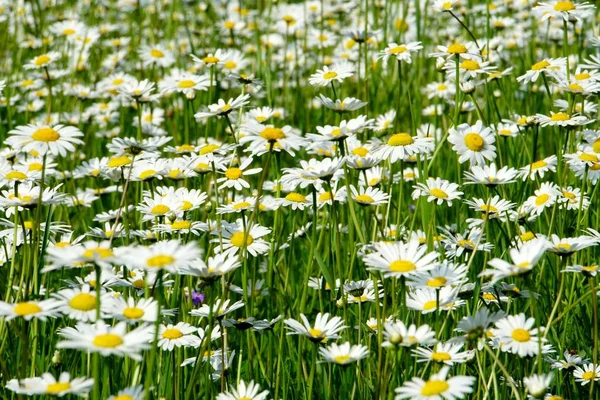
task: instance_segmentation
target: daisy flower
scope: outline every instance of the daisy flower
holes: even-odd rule
[[[13,304],[1,301],[0,302],[0,317],[4,317],[8,321],[17,318],[22,318],[28,321],[35,318],[46,321],[48,317],[55,317],[59,315],[59,311],[60,303],[54,299],[45,299],[47,300],[35,301],[25,301]]]
[[[463,192],[457,190],[459,185],[440,178],[433,178],[429,177],[425,184],[421,183],[417,183],[417,185],[413,186],[415,190],[413,191],[412,196],[413,200],[419,197],[427,197],[427,201],[430,202],[435,201],[439,205],[445,202],[450,206],[452,206],[452,201],[460,198]]]
[[[458,57],[464,59],[471,59],[475,60],[481,58],[479,51],[476,44],[472,42],[468,43],[463,43],[456,41],[447,46],[439,45],[437,47],[438,52],[430,53],[428,57],[440,57],[446,59],[453,57]]]
[[[364,102],[356,98],[347,97],[343,99],[336,99],[335,101],[321,94],[316,98],[320,102],[326,107],[340,114],[357,110],[361,108],[367,104],[367,102]]]
[[[550,126],[573,127],[585,125],[594,122],[583,115],[570,115],[566,113],[562,112],[554,113],[552,111],[550,117],[542,114],[537,114],[536,116],[538,119],[540,126],[544,127],[546,126]]]
[[[227,392],[221,393],[217,395],[216,400],[265,400],[269,394],[269,390],[260,391],[260,386],[251,381],[247,384],[242,380],[240,380],[237,385],[236,389],[231,389],[231,392]]]
[[[453,148],[459,155],[459,162],[463,163],[468,160],[473,164],[480,165],[485,164],[485,160],[493,161],[496,156],[495,152],[496,148],[493,144],[495,141],[495,136],[491,128],[483,126],[482,122],[478,120],[475,125],[463,124],[459,125],[456,129],[453,126],[449,131],[448,141],[453,144]]]
[[[195,242],[191,242],[183,244],[177,239],[160,241],[149,246],[138,246],[130,249],[126,248],[120,249],[119,258],[125,264],[132,268],[138,268],[150,271],[166,270],[172,273],[178,273],[179,269],[188,265],[200,256],[200,250]]]
[[[413,377],[411,381],[406,383],[402,386],[395,389],[396,395],[395,400],[407,399],[416,400],[438,400],[445,399],[450,400],[461,399],[473,391],[473,386],[476,380],[473,376],[460,376],[448,377],[450,367],[446,366],[435,374],[431,375],[427,381],[417,377]]]
[[[383,334],[385,340],[382,344],[383,347],[392,347],[397,346],[410,347],[416,345],[432,345],[436,343],[435,332],[427,324],[417,327],[414,323],[407,327],[402,321],[386,321],[383,326],[384,328]]]
[[[159,347],[166,351],[171,351],[176,347],[198,347],[201,341],[199,337],[193,334],[197,332],[197,328],[185,322],[180,322],[175,325],[171,324],[165,325],[161,324],[159,327],[158,338],[158,347]]]
[[[291,335],[302,335],[308,337],[313,343],[324,343],[331,340],[339,338],[338,333],[347,327],[343,325],[344,321],[338,316],[330,318],[328,313],[318,313],[314,325],[310,323],[304,314],[300,314],[302,322],[289,318],[284,321],[290,331],[286,334]]]
[[[390,196],[385,192],[379,189],[370,186],[365,188],[361,186],[358,189],[352,185],[350,187],[352,200],[362,206],[376,206],[386,204],[389,202]]]
[[[539,76],[543,73],[547,74],[551,76],[556,76],[561,73],[566,69],[566,58],[560,58],[556,59],[548,58],[549,59],[544,59],[536,63],[523,75],[518,77],[517,81],[522,83],[535,82],[538,80]]]
[[[324,66],[323,69],[320,69],[309,78],[309,83],[314,86],[326,86],[335,81],[342,83],[345,78],[352,76],[354,72],[354,68],[349,64],[340,64],[332,67]]]
[[[546,393],[551,383],[553,378],[553,373],[543,374],[540,375],[536,374],[523,378],[523,383],[526,388],[529,395],[535,398],[539,398]]]
[[[364,263],[369,267],[368,270],[382,272],[385,277],[393,277],[398,278],[407,276],[410,277],[421,272],[433,269],[439,255],[436,251],[427,253],[427,246],[423,246],[416,240],[412,240],[407,243],[400,242],[392,243],[375,243],[375,253],[366,255],[363,259]]]
[[[26,378],[21,380],[13,379],[6,384],[6,388],[18,394],[35,395],[45,395],[62,397],[71,394],[86,397],[94,385],[94,379],[82,377],[71,379],[69,372],[62,372],[57,380],[51,373],[44,373],[39,377]]]
[[[144,67],[151,67],[155,65],[166,68],[170,66],[175,62],[175,58],[171,52],[165,49],[165,47],[158,45],[152,46],[144,45],[139,48],[138,53]]]
[[[240,191],[245,188],[249,190],[250,186],[244,179],[245,176],[253,175],[262,171],[262,168],[248,168],[253,161],[251,157],[245,160],[239,167],[234,167],[220,166],[225,176],[218,179],[217,182],[222,184],[218,187],[221,191],[225,188],[233,188],[238,191]]]
[[[576,382],[577,382],[584,386],[593,381],[596,382],[600,380],[600,365],[595,365],[592,363],[589,363],[582,366],[584,367],[577,366],[573,372],[574,377]]]
[[[473,351],[466,351],[462,352],[460,351],[463,346],[461,343],[456,344],[454,343],[437,343],[433,349],[420,347],[412,350],[412,352],[417,359],[417,362],[429,362],[431,361],[445,364],[451,366],[457,363],[465,363],[474,356]]]
[[[492,278],[490,283],[493,284],[500,280],[510,276],[520,275],[531,271],[545,252],[548,247],[546,239],[533,239],[522,244],[517,248],[512,248],[508,251],[512,262],[507,262],[499,258],[495,258],[488,262],[492,269],[487,269],[481,272],[479,276],[491,276]]]
[[[195,63],[199,65],[204,66],[211,67],[215,65],[222,65],[226,62],[231,58],[231,52],[219,49],[218,49],[213,53],[209,53],[205,55],[205,56],[201,58],[197,56],[192,54],[191,56]]]
[[[419,311],[424,314],[435,312],[438,310],[443,311],[450,311],[456,309],[464,304],[464,301],[456,299],[457,289],[450,287],[444,287],[440,289],[428,288],[418,289],[412,292],[408,293],[406,300],[406,305],[409,309]]]
[[[158,303],[152,298],[144,298],[136,300],[133,296],[129,297],[126,300],[123,296],[119,296],[112,299],[110,307],[107,307],[107,310],[114,319],[127,321],[130,323],[146,322],[151,323],[156,321],[158,314]]]
[[[388,160],[393,163],[399,160],[405,160],[414,155],[422,154],[432,152],[435,146],[433,138],[415,137],[410,136],[408,133],[396,133],[388,138],[385,144],[380,145],[374,152],[374,156],[382,160]]]
[[[519,357],[523,357],[537,355],[539,348],[539,342],[545,343],[547,339],[538,337],[538,329],[534,328],[535,322],[535,318],[526,318],[524,313],[512,316],[508,316],[496,322],[493,330],[494,336],[497,340],[502,351],[508,352],[519,355]]]
[[[240,218],[231,226],[225,227],[221,233],[222,237],[213,239],[211,242],[220,244],[215,249],[215,253],[222,253],[226,255],[232,255],[237,254],[243,249],[251,255],[256,257],[269,251],[270,244],[262,238],[272,232],[271,229],[255,224],[248,226],[244,231],[244,224]],[[213,232],[213,234],[218,235],[218,232]]]
[[[555,155],[553,155],[532,163],[527,166],[520,168],[518,175],[524,179],[522,180],[527,180],[527,178],[534,180],[538,177],[543,178],[546,172],[556,172],[557,158]]]
[[[417,52],[423,48],[420,42],[411,42],[404,44],[398,44],[392,42],[383,50],[377,58],[377,60],[382,59],[386,64],[390,57],[395,57],[399,62],[402,61],[406,62],[410,64],[412,62],[411,53]]]
[[[31,124],[26,126],[19,126],[9,132],[9,136],[5,141],[5,143],[19,151],[29,153],[34,151],[40,154],[44,154],[49,153],[55,156],[65,156],[75,150],[75,145],[84,144],[80,138],[84,134],[74,127],[62,125],[35,125]]]
[[[495,163],[491,163],[490,165],[471,165],[470,170],[464,173],[465,184],[482,184],[488,187],[494,187],[498,185],[502,185],[515,182],[515,177],[517,176],[517,172],[514,168],[507,166],[498,169]]]
[[[230,299],[224,300],[217,298],[212,306],[204,304],[198,309],[190,311],[190,315],[199,317],[206,318],[211,316],[215,318],[220,319],[224,318],[227,314],[232,312],[240,308],[244,307],[244,303],[240,300],[230,305]]]
[[[319,348],[319,352],[323,359],[321,362],[332,363],[340,365],[346,365],[358,361],[367,357],[369,353],[367,346],[359,345],[351,345],[348,341],[340,345],[333,343],[326,347]]]
[[[122,356],[126,355],[137,361],[142,361],[141,352],[150,348],[152,340],[154,336],[154,327],[147,325],[142,325],[132,330],[128,331],[126,322],[119,322],[114,327],[108,326],[104,321],[100,320],[94,324],[78,323],[75,328],[69,327],[60,329],[58,335],[64,339],[56,344],[57,349],[64,348],[77,349],[88,352],[98,352],[103,356],[115,355]]]
[[[316,141],[324,141],[339,142],[351,137],[365,129],[370,128],[373,121],[373,119],[367,119],[366,115],[361,115],[356,118],[349,120],[342,120],[338,126],[325,125],[325,127],[317,126],[317,130],[319,134],[307,134],[307,137]]]
[[[95,321],[97,316],[97,307],[98,303],[96,291],[89,284],[85,284],[78,288],[69,288],[63,289],[51,295],[59,302],[61,313],[68,317],[76,320],[85,322],[90,321]],[[111,295],[102,289],[100,303],[102,308],[101,312],[103,315],[111,300]]]
[[[542,16],[540,21],[544,21],[550,18],[557,18],[562,19],[567,22],[574,19],[577,20],[583,19],[593,14],[595,6],[586,2],[582,3],[578,3],[570,1],[556,0],[549,2],[540,2],[531,10]]]
[[[62,57],[61,53],[54,51],[52,51],[35,57],[25,64],[24,67],[26,69],[39,69],[46,68],[53,63]]]
[[[442,262],[437,264],[434,268],[419,273],[410,277],[409,284],[411,287],[420,288],[425,288],[425,287],[438,289],[443,287],[454,286],[458,285],[466,280],[467,269],[466,264],[456,264],[444,259]]]
[[[558,200],[558,196],[560,196],[560,191],[557,185],[551,182],[543,182],[540,186],[540,188],[535,191],[533,196],[531,196],[525,201],[524,206],[528,211],[534,213],[538,215],[542,213],[545,209],[552,206]]]
[[[273,125],[266,125],[253,121],[249,121],[243,125],[240,130],[242,133],[238,142],[243,145],[248,143],[249,147],[245,150],[255,155],[261,155],[271,150],[276,151],[285,151],[294,157],[296,151],[301,147],[302,139],[294,130],[291,126],[287,125],[280,128]]]
[[[206,263],[200,258],[196,260],[187,267],[181,269],[181,273],[185,275],[190,275],[197,276],[208,282],[213,281],[228,273],[233,271],[240,267],[241,263],[236,256],[223,254],[215,254],[213,257],[209,257]]]
[[[226,103],[223,99],[219,99],[217,103],[209,105],[207,111],[200,111],[194,115],[197,121],[216,116],[220,118],[221,117],[226,116],[235,110],[239,109],[250,103],[249,102],[250,95],[246,94],[242,94],[235,98],[230,98]]]
[[[144,396],[144,392],[143,385],[138,385],[138,386],[126,388],[107,398],[107,400],[143,400]]]

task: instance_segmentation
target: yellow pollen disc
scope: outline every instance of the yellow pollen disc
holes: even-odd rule
[[[426,382],[421,390],[421,395],[426,396],[436,396],[447,391],[449,389],[449,385],[446,381],[440,380],[430,380]]]
[[[451,357],[449,353],[443,352],[434,352],[431,356],[432,360],[439,362],[441,362],[451,360]]]
[[[337,355],[339,356],[335,356],[334,359],[336,362],[337,363],[341,364],[344,363],[350,359],[350,356],[348,355]]]
[[[531,266],[531,263],[524,261],[526,262],[524,262],[517,264],[516,263],[516,267],[523,269],[525,269]]]
[[[362,194],[355,197],[354,200],[360,203],[364,203],[369,204],[376,202],[375,201],[371,196],[364,194]]]
[[[484,204],[483,203],[480,207],[480,209],[484,212],[490,213],[494,213],[498,211],[499,210],[495,207],[490,205]]]
[[[554,5],[554,9],[555,11],[564,12],[568,12],[574,10],[576,8],[574,4],[570,1],[559,1]]]
[[[331,200],[331,196],[330,192],[325,192],[321,194],[318,199],[320,202],[324,202],[329,201]]]
[[[576,196],[575,193],[566,191],[562,193],[564,197],[565,197],[570,200],[576,200]]]
[[[168,266],[174,262],[175,258],[169,255],[161,254],[150,257],[146,261],[146,265],[150,267],[157,268],[162,268]]]
[[[391,54],[399,54],[403,53],[407,50],[406,46],[402,45],[398,46],[397,46],[390,49],[389,52]]]
[[[13,307],[13,312],[19,316],[24,316],[36,314],[42,311],[41,307],[39,307],[36,303],[28,302],[23,302],[15,305],[14,309]]]
[[[236,180],[242,177],[243,173],[241,169],[233,167],[234,168],[229,168],[225,173],[226,177],[231,180]]]
[[[191,209],[193,205],[192,203],[186,200],[185,199],[182,203],[182,206],[181,204],[180,209],[185,211]]]
[[[594,265],[590,266],[583,266],[582,269],[587,272],[594,272],[598,270],[598,266]]]
[[[49,127],[45,127],[37,130],[32,134],[32,139],[36,141],[45,142],[53,142],[57,141],[60,137],[60,134],[55,130]]]
[[[209,64],[213,63],[217,63],[221,60],[220,59],[214,56],[208,56],[203,59],[203,61],[204,63]]]
[[[532,71],[536,71],[541,70],[550,66],[550,64],[547,60],[543,60],[539,62],[534,64],[531,68]]]
[[[405,133],[398,133],[393,135],[388,139],[387,144],[391,146],[406,146],[411,144],[414,143],[414,140],[409,134]]]
[[[138,289],[141,289],[145,288],[146,285],[144,280],[140,279],[139,279],[132,282],[133,286]]]
[[[199,151],[200,156],[201,155],[203,155],[211,153],[220,148],[221,147],[215,144],[209,144],[205,146]]]
[[[40,56],[39,56],[35,59],[34,64],[37,66],[42,66],[48,64],[51,60],[52,59],[48,56],[46,55],[42,55]]]
[[[68,382],[55,382],[57,383],[52,383],[47,385],[46,389],[46,393],[53,394],[58,394],[68,390],[71,388],[71,384]]]
[[[109,160],[108,165],[108,167],[112,168],[116,168],[121,167],[125,165],[131,164],[132,160],[126,156],[124,154],[123,156],[113,157]]]
[[[588,72],[584,72],[584,73],[577,74],[574,76],[576,80],[586,80],[590,78],[591,78],[591,76]]]
[[[109,248],[104,248],[98,247],[94,248],[86,249],[81,255],[85,258],[92,259],[90,258],[98,257],[102,259],[113,256],[113,252]]]
[[[245,235],[245,233],[243,232],[236,232],[231,236],[230,240],[232,245],[236,247],[240,248],[244,246],[244,236],[248,236],[246,238],[246,246],[250,246],[253,243],[254,239],[250,234]]]
[[[139,178],[143,180],[146,180],[152,178],[156,175],[156,171],[151,169],[152,170],[146,170],[140,173]]]
[[[115,334],[109,333],[101,334],[96,336],[93,341],[93,344],[98,347],[107,348],[115,348],[122,344],[123,344],[123,340],[121,336]]]
[[[226,112],[228,111],[232,109],[230,108],[232,108],[230,104],[226,104],[224,105],[220,107],[222,108],[220,108],[222,112]]]
[[[353,150],[352,149],[352,154],[355,155],[362,157],[366,157],[369,152],[369,150],[363,147],[358,147]]]
[[[191,222],[186,220],[181,220],[183,221],[176,221],[172,223],[171,228],[174,230],[180,230],[189,229],[191,226]]]
[[[482,297],[486,300],[491,301],[495,301],[496,299],[495,295],[494,295],[491,293],[487,292],[482,295]]]
[[[180,177],[182,173],[183,172],[179,169],[175,169],[168,172],[168,176],[173,179],[176,179]]]
[[[584,90],[584,89],[581,85],[574,83],[568,85],[569,90],[573,91],[574,92],[583,92]]]
[[[520,235],[520,238],[523,242],[531,240],[535,238],[535,236],[532,232],[528,231]]]
[[[479,63],[475,61],[471,60],[466,60],[462,62],[461,61],[460,66],[461,68],[467,70],[473,71],[479,69],[480,67]]]
[[[256,116],[255,118],[257,122],[261,123],[267,120],[268,118],[265,116],[259,115],[261,116]]]
[[[180,80],[177,85],[179,88],[186,89],[191,88],[195,86],[195,82],[192,80]]]
[[[547,164],[544,160],[543,160],[539,160],[541,161],[537,161],[531,164],[531,169],[534,170],[542,168],[548,165]]]
[[[520,328],[516,328],[518,329],[513,330],[511,336],[515,341],[523,343],[529,341],[531,336],[529,332],[527,330]]]
[[[244,201],[239,203],[238,203],[233,206],[233,209],[236,210],[245,209],[251,206],[252,205],[248,202]]]
[[[184,335],[183,334],[180,330],[175,328],[170,328],[172,329],[167,329],[162,333],[162,337],[166,339],[171,340],[180,338]]]
[[[380,183],[381,179],[379,178],[375,178],[371,179],[367,182],[369,186],[374,186]]]
[[[27,178],[27,175],[19,171],[10,171],[12,172],[8,172],[5,176],[5,179],[10,180],[23,180]]]
[[[448,194],[444,191],[442,189],[436,188],[434,188],[430,190],[430,194],[435,197],[438,198],[444,199],[448,198]]]
[[[334,71],[329,71],[324,74],[323,75],[323,79],[333,79],[337,77],[338,75],[338,73]]]
[[[441,84],[439,85],[437,85],[436,90],[439,91],[444,91],[448,89],[447,85]]]
[[[588,162],[597,162],[599,161],[598,157],[594,154],[588,153],[582,153],[579,157],[580,160]]]
[[[69,302],[69,306],[75,310],[84,311],[90,311],[96,309],[96,296],[88,293],[79,293],[72,298]]]
[[[284,139],[286,136],[282,129],[278,128],[270,127],[266,127],[261,131],[260,136],[264,139],[270,142],[274,142],[281,139]]]
[[[446,10],[451,10],[452,6],[452,3],[450,2],[445,2],[442,4],[442,8],[444,8]]]
[[[42,171],[43,167],[43,164],[41,163],[33,162],[29,164],[28,171]]]
[[[552,115],[550,119],[553,121],[565,121],[570,120],[570,116],[565,113],[560,112],[553,115]]]
[[[157,204],[159,205],[155,205],[151,210],[151,213],[155,215],[163,215],[170,211],[170,209],[168,206],[161,204]]]
[[[223,64],[224,68],[231,70],[236,68],[237,67],[237,63],[235,61],[229,60]]]
[[[404,273],[416,270],[416,266],[413,262],[406,260],[397,260],[393,262],[392,262],[389,267],[390,271],[395,272]]]
[[[281,18],[287,23],[294,22],[295,20],[295,18],[291,15],[285,15]]]
[[[541,194],[542,195],[537,196],[535,202],[537,206],[540,206],[544,204],[550,199],[550,195],[545,193]]]
[[[443,286],[447,283],[447,279],[444,277],[440,276],[438,277],[434,277],[428,280],[427,282],[427,286],[430,287],[438,288]]]
[[[154,58],[162,58],[164,57],[164,53],[161,51],[157,49],[153,49],[150,51],[150,55]]]
[[[467,52],[467,47],[459,43],[455,43],[448,46],[447,51],[447,53],[452,54],[462,54]]]
[[[595,372],[591,371],[586,371],[582,376],[583,379],[587,380],[591,380],[596,378],[596,376]]]
[[[464,141],[466,146],[472,151],[478,152],[482,150],[484,147],[484,141],[481,135],[477,133],[473,132],[471,133],[467,133],[464,137]]]
[[[142,309],[135,307],[126,307],[123,312],[123,316],[129,319],[139,319],[143,317],[145,313]]]
[[[435,300],[432,300],[425,302],[423,306],[423,309],[427,311],[430,310],[434,309],[436,306],[436,302]]]
[[[235,22],[231,21],[227,21],[224,23],[224,27],[227,29],[231,29],[230,30],[234,28],[235,26]]]
[[[302,203],[306,202],[306,198],[304,195],[294,192],[293,192],[284,197],[286,198],[285,199],[292,202]]]
[[[316,337],[320,337],[322,333],[322,330],[314,328],[312,328],[308,330],[308,332],[311,336]]]
[[[131,396],[126,394],[122,395],[119,395],[115,397],[114,396],[114,400],[133,400],[135,399]]]
[[[556,246],[557,249],[562,250],[569,251],[571,249],[571,245],[567,243],[561,243]]]

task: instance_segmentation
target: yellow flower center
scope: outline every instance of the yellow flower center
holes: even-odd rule
[[[444,191],[442,189],[436,188],[434,188],[430,190],[430,194],[435,197],[438,198],[444,199],[448,198],[448,194]]]
[[[195,86],[195,82],[192,80],[182,80],[178,82],[178,87],[184,89],[191,88]]]
[[[406,46],[402,45],[398,46],[397,46],[390,49],[389,52],[391,54],[399,54],[403,53],[407,50]]]
[[[474,151],[478,152],[482,150],[484,146],[484,141],[481,135],[477,133],[473,132],[465,135],[464,138],[465,145],[472,151]]]
[[[233,209],[236,210],[245,209],[251,206],[252,205],[248,202],[244,201],[233,205]]]
[[[162,58],[164,57],[164,53],[161,51],[157,49],[153,49],[150,51],[150,55],[154,58]]]
[[[321,194],[318,199],[320,202],[324,202],[329,201],[331,200],[331,196],[330,192],[325,192]]]
[[[563,196],[570,200],[576,200],[576,196],[575,193],[566,191],[564,191],[563,194]]]
[[[27,175],[19,171],[10,171],[5,175],[5,179],[10,180],[23,180],[27,178]]]
[[[534,64],[531,68],[532,71],[536,71],[541,70],[550,66],[550,64],[546,59]]]
[[[463,69],[472,71],[480,68],[480,66],[478,62],[473,60],[466,60],[460,63],[460,67]]]
[[[68,390],[71,388],[71,384],[68,382],[55,382],[57,383],[52,383],[47,385],[46,389],[46,393],[54,394],[58,394]]]
[[[36,303],[28,302],[23,302],[15,305],[13,312],[19,316],[24,316],[36,314],[42,311],[41,307],[39,307]]]
[[[49,127],[45,127],[37,130],[32,134],[32,139],[36,141],[45,142],[53,142],[57,141],[60,137],[60,134],[55,130]]]
[[[121,395],[119,395],[115,397],[114,396],[114,400],[134,400],[134,398],[132,396],[125,394]]]
[[[455,43],[448,46],[447,51],[447,53],[452,54],[462,54],[467,52],[467,47],[459,43]]]
[[[342,364],[346,362],[346,361],[350,359],[350,356],[348,355],[337,355],[339,356],[335,356],[334,359],[336,362],[337,363]]]
[[[358,147],[353,150],[352,149],[352,154],[355,155],[362,157],[366,157],[369,152],[369,150],[363,147]]]
[[[550,119],[553,121],[565,121],[570,120],[570,116],[568,114],[561,112],[559,112],[553,115],[552,115]]]
[[[114,334],[110,333],[101,334],[96,336],[93,341],[93,344],[98,347],[107,348],[115,348],[122,344],[123,344],[123,340],[121,336]]]
[[[243,173],[241,169],[234,167],[232,168],[228,168],[226,172],[225,173],[226,177],[231,180],[236,180],[242,177]]]
[[[126,165],[130,164],[132,161],[131,159],[124,155],[123,156],[113,157],[109,160],[108,165],[108,167],[113,168],[117,168]]]
[[[195,146],[188,144],[183,144],[179,146],[176,149],[177,152],[191,152],[195,150]]]
[[[311,336],[316,337],[320,337],[322,334],[322,330],[314,328],[312,328],[308,330],[308,332]]]
[[[129,319],[139,319],[143,317],[145,313],[142,309],[135,307],[126,307],[123,312],[123,316]]]
[[[231,70],[236,68],[237,67],[237,63],[235,61],[229,60],[223,64],[224,68]]]
[[[150,267],[157,268],[163,268],[171,264],[175,261],[175,258],[169,255],[161,254],[150,257],[146,261],[146,265]]]
[[[421,396],[436,396],[447,391],[449,389],[449,385],[446,381],[440,380],[430,380],[426,382],[421,390]]]
[[[480,207],[480,208],[483,212],[490,213],[494,213],[498,211],[498,209],[492,205],[482,204]]]
[[[405,133],[398,133],[393,135],[388,139],[387,144],[391,146],[406,146],[411,144],[414,143],[414,140],[409,134]]]
[[[159,205],[155,205],[151,210],[151,213],[154,215],[163,215],[170,211],[170,208],[167,206],[163,204],[157,204]]]
[[[88,293],[79,293],[72,298],[69,302],[69,306],[75,310],[84,311],[90,311],[96,309],[96,296]]]
[[[567,243],[561,243],[557,245],[556,248],[558,250],[570,251],[571,247],[571,245]]]
[[[231,236],[230,240],[232,245],[236,247],[240,248],[244,246],[244,236],[248,236],[246,238],[245,246],[249,246],[253,243],[254,239],[250,234],[245,235],[245,233],[243,232],[236,232]]]
[[[539,160],[541,161],[537,161],[531,164],[531,169],[534,170],[542,168],[548,165],[547,164],[544,160],[543,160]]]
[[[531,240],[535,238],[535,235],[530,231],[529,231],[520,235],[520,238],[523,242]]]
[[[537,196],[535,202],[537,206],[540,206],[544,204],[550,199],[550,195],[545,193],[541,194],[542,195]]]
[[[587,380],[591,380],[596,378],[596,376],[595,372],[591,371],[586,371],[582,376],[583,379]]]
[[[443,352],[433,352],[431,356],[432,360],[439,362],[441,362],[451,360],[451,357],[449,353]]]
[[[181,220],[183,221],[176,221],[172,223],[171,228],[174,230],[180,230],[189,229],[191,226],[191,222],[186,220]]]
[[[52,59],[48,56],[46,55],[42,55],[40,56],[39,56],[35,59],[34,64],[37,66],[42,66],[48,64],[51,60]]]
[[[306,202],[306,198],[304,195],[294,192],[293,192],[284,197],[287,200],[293,202],[302,203]]]
[[[355,201],[359,202],[360,203],[365,203],[370,204],[375,202],[375,200],[370,196],[366,194],[362,194],[355,197]]]
[[[162,333],[162,337],[169,340],[177,339],[182,337],[183,333],[178,329],[174,328],[169,328],[171,329],[167,329]]]
[[[43,168],[43,164],[41,163],[33,162],[29,164],[28,170],[31,171],[41,171]]]
[[[266,127],[261,131],[260,136],[264,139],[270,142],[274,142],[281,139],[284,139],[286,136],[282,129],[278,128],[270,127]]]
[[[156,171],[151,169],[150,170],[146,170],[140,173],[139,178],[142,180],[146,180],[151,178],[155,176],[156,175]]]
[[[570,1],[559,1],[554,5],[554,9],[555,11],[564,12],[568,12],[574,10],[576,8],[574,4]]]
[[[182,203],[182,206],[181,204],[180,209],[185,211],[191,209],[193,205],[192,203],[186,200],[185,199]]]
[[[203,62],[207,64],[212,64],[217,63],[221,60],[220,59],[214,56],[208,56],[203,59]]]
[[[531,337],[530,333],[526,330],[521,328],[516,328],[518,329],[513,330],[511,336],[515,341],[523,343],[529,341]]]
[[[576,83],[572,83],[568,85],[568,89],[574,92],[583,92],[584,90],[584,88],[580,85]]]
[[[393,262],[392,262],[389,267],[390,271],[395,272],[404,273],[412,271],[416,269],[416,265],[412,262],[407,260],[397,260]]]
[[[580,160],[588,162],[597,162],[599,161],[598,157],[594,154],[588,153],[582,153],[579,157]]]
[[[338,75],[338,73],[334,71],[329,71],[324,74],[323,73],[323,78],[326,79],[333,79],[337,77]]]
[[[445,277],[439,276],[438,277],[434,277],[429,279],[427,282],[427,286],[430,287],[438,288],[443,286],[447,283],[447,279]]]

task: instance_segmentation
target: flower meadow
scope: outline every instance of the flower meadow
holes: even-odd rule
[[[82,397],[96,400],[441,399],[600,399],[600,377],[598,309],[600,257],[600,123],[600,15],[594,3],[550,0],[336,0],[300,1],[84,0],[0,0],[0,399]]]

